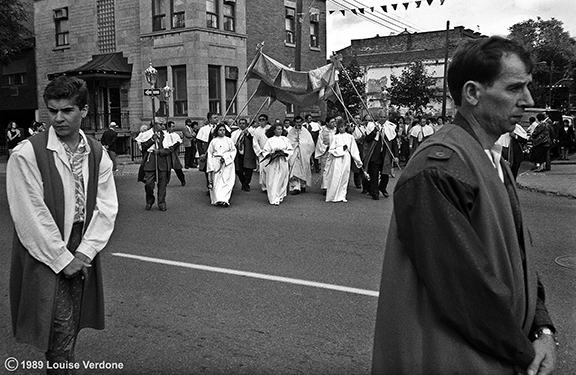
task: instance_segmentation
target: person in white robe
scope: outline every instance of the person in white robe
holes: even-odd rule
[[[235,169],[234,160],[237,152],[234,143],[228,135],[225,124],[221,123],[214,130],[214,136],[208,147],[207,154],[207,172],[209,175],[209,188],[211,204],[228,207],[235,181]]]
[[[326,202],[347,202],[346,198],[350,175],[351,159],[359,169],[362,168],[362,162],[356,141],[353,135],[346,132],[347,127],[345,121],[339,116],[336,121],[337,125],[337,132],[333,137],[328,152],[328,158],[326,176],[326,183],[327,187],[326,198]]]
[[[316,143],[315,154],[315,158],[320,161],[321,185],[321,189],[326,190],[326,177],[328,154],[328,150],[331,143],[333,137],[336,132],[336,120],[337,119],[333,118],[328,121],[326,125],[322,127],[318,139]]]
[[[413,155],[417,148],[423,141],[434,133],[434,128],[430,125],[428,125],[426,119],[422,117],[420,118],[418,123],[413,126],[410,130],[409,134],[410,138],[409,144],[410,150],[410,155]]]
[[[250,133],[252,134],[253,140],[253,148],[255,153],[258,160],[259,183],[261,187],[262,191],[266,191],[266,185],[263,176],[261,162],[264,157],[262,154],[263,148],[268,140],[266,133],[271,126],[268,122],[268,116],[265,114],[259,114],[258,119],[258,127],[252,128],[254,127],[249,128]]]
[[[289,192],[294,195],[306,192],[306,187],[312,185],[312,175],[310,165],[310,156],[314,153],[315,147],[311,133],[303,126],[303,118],[297,115],[294,120],[294,125],[288,133],[287,137],[290,141],[294,151],[288,160],[289,170]]]
[[[269,138],[262,150],[263,159],[261,163],[262,171],[261,173],[265,183],[269,203],[277,206],[282,202],[287,193],[289,176],[288,159],[294,151],[291,143],[287,137],[281,135],[283,131],[283,124],[275,124],[271,129],[274,135]]]

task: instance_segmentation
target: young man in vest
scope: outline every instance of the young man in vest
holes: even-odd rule
[[[103,292],[99,253],[106,246],[114,228],[118,205],[111,160],[101,144],[84,134],[80,128],[82,120],[87,114],[88,90],[85,81],[76,78],[61,76],[48,83],[44,93],[44,100],[48,110],[50,126],[48,130],[16,146],[7,166],[7,194],[15,231],[10,278],[10,297],[13,331],[17,341],[31,344],[44,351],[48,364],[74,362],[74,347],[79,330],[86,327],[104,329]]]

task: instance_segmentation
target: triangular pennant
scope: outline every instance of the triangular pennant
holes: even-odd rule
[[[370,7],[371,12],[374,12],[374,7]]]
[[[380,7],[383,8],[381,9],[385,12],[387,12],[387,6],[385,5]]]
[[[336,11],[332,10],[329,10],[329,13],[330,15],[334,13]]]
[[[357,15],[357,13],[356,9],[350,9],[353,14],[356,15]]]
[[[417,9],[418,8],[419,8],[421,4],[421,1],[415,1]]]
[[[445,0],[440,0],[440,5],[444,5],[443,4]]]
[[[345,10],[340,10],[340,12],[341,12],[344,17],[345,15]]]
[[[396,10],[397,9],[397,5],[399,4],[392,4],[393,9]]]
[[[403,3],[403,5],[405,8],[406,11],[408,8],[409,3],[407,2],[405,3]]]
[[[364,15],[364,8],[360,8],[358,9],[362,15],[363,13]]]
[[[433,0],[427,0],[427,2],[430,6],[432,4]]]

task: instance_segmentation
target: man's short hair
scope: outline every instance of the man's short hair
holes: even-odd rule
[[[44,91],[43,98],[46,104],[50,100],[71,100],[78,108],[82,109],[87,105],[88,97],[88,89],[85,81],[76,77],[64,76],[60,76],[53,79],[46,87]]]
[[[213,115],[218,115],[214,112],[210,112],[210,110],[207,114],[207,120],[210,120]]]
[[[518,56],[525,65],[528,72],[532,72],[532,62],[530,54],[525,47],[516,41],[497,36],[493,36],[489,38],[485,38],[469,40],[460,45],[454,55],[447,72],[447,80],[451,95],[456,106],[462,105],[462,90],[465,83],[469,81],[475,81],[488,86],[492,85],[498,77],[502,69],[501,60],[504,54],[514,54]]]
[[[187,125],[191,125],[192,124],[192,120],[189,118],[188,117],[185,121],[186,126]]]
[[[259,114],[258,119],[263,118],[265,118],[265,121],[268,121],[268,115],[266,114]]]
[[[536,121],[536,118],[532,116],[529,118],[529,122],[532,123]]]
[[[300,116],[295,116],[294,119],[294,121],[299,120],[303,121],[303,118]]]
[[[245,118],[241,118],[237,121],[239,122],[243,122],[248,123],[248,120]]]

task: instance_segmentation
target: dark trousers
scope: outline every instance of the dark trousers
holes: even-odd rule
[[[78,333],[81,307],[82,292],[84,281],[81,274],[67,279],[62,272],[58,275],[58,283],[55,302],[54,317],[49,347],[45,355],[47,362],[54,363],[75,362],[75,346]],[[75,251],[81,242],[83,223],[74,223],[68,244],[68,247],[71,252]],[[49,374],[75,374],[76,370],[56,369],[46,371]]]
[[[368,181],[368,190],[370,195],[375,196],[379,196],[379,181],[380,173],[382,166],[379,160],[378,162],[368,162],[368,168],[367,172],[370,177],[370,181]]]
[[[144,178],[146,197],[146,202],[152,204],[155,202],[155,198],[154,191],[156,180],[156,171],[144,171]],[[168,172],[164,171],[158,171],[158,180],[157,184],[158,192],[158,204],[165,204],[166,193],[166,189],[168,178]]]
[[[362,181],[363,179],[363,173],[361,172],[354,172],[353,174],[354,184],[356,188],[360,188],[363,187]]]
[[[253,169],[247,168],[241,168],[240,170],[236,169],[235,172],[243,188],[244,187],[249,187],[252,177],[253,173]]]
[[[175,173],[176,173],[177,177],[182,184],[185,184],[185,176],[182,169],[174,169]]]
[[[195,145],[190,146],[192,147],[186,147],[185,150],[185,155],[184,160],[185,164],[185,168],[195,167],[198,165],[195,161],[195,157],[196,149]]]
[[[387,174],[381,174],[380,178],[379,189],[382,193],[387,192],[387,187],[389,180],[389,175]]]

